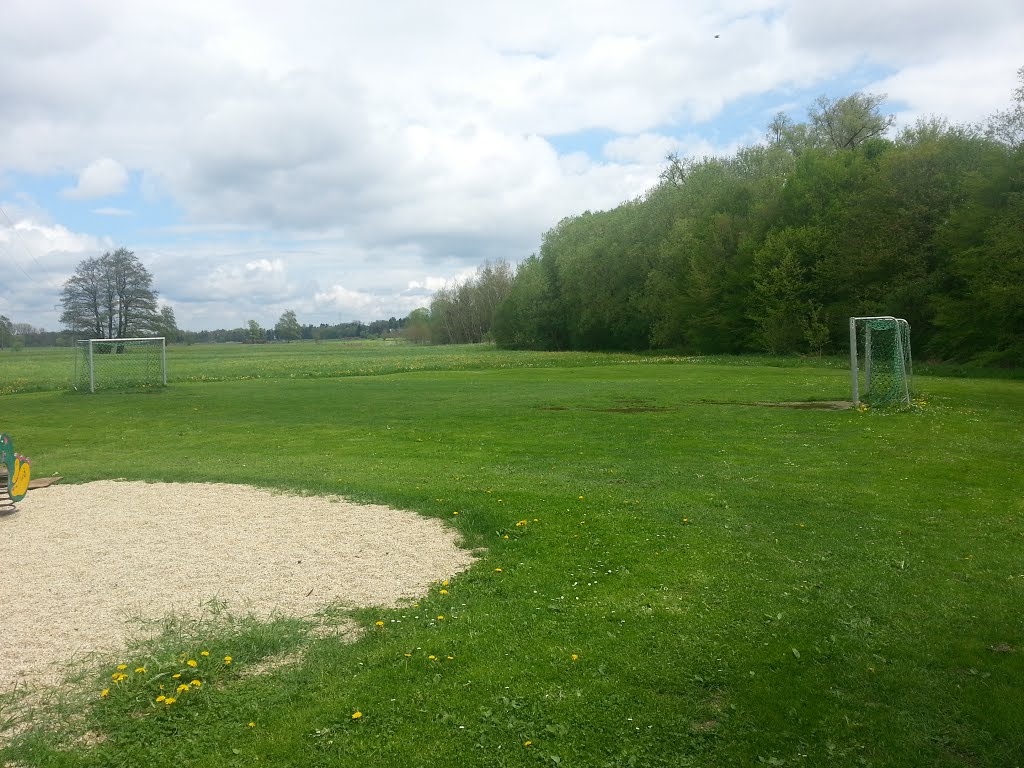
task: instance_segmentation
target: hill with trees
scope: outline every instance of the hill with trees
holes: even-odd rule
[[[926,118],[890,137],[892,118],[881,114],[882,97],[861,93],[835,100],[819,98],[801,124],[781,114],[770,123],[764,143],[739,149],[732,157],[669,158],[657,184],[642,196],[609,210],[569,216],[544,234],[540,251],[519,264],[483,333],[507,348],[617,350],[665,348],[697,353],[765,352],[815,354],[843,351],[847,344],[847,319],[854,315],[892,314],[909,320],[915,351],[931,358],[1006,366],[1024,366],[1024,66],[1013,105],[981,126],[954,125],[939,117]],[[439,293],[430,308],[409,319],[434,330],[433,341],[472,340],[441,329],[457,327],[452,316],[483,292],[478,279]]]

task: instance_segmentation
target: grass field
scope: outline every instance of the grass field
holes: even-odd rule
[[[34,459],[34,475],[60,473],[69,483],[108,478],[242,483],[343,495],[442,517],[487,553],[474,568],[413,606],[355,613],[367,633],[353,645],[307,638],[299,621],[171,626],[161,642],[131,654],[127,664],[174,665],[180,652],[234,658],[186,707],[151,709],[152,691],[131,683],[100,699],[114,669],[97,666],[54,712],[37,712],[39,726],[0,753],[0,764],[63,766],[158,765],[617,766],[1016,766],[1024,762],[1024,479],[1024,382],[918,376],[924,405],[898,412],[803,410],[755,406],[759,402],[848,398],[848,378],[841,362],[515,353],[479,348],[309,344],[171,348],[169,388],[139,393],[68,393],[68,350],[0,352],[0,392],[0,426]],[[302,645],[304,661],[252,678],[240,673],[261,659]],[[153,542],[156,579],[160,560],[188,542]],[[74,741],[85,730],[102,738]]]

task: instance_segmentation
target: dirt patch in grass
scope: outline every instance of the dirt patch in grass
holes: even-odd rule
[[[357,505],[338,497],[297,496],[236,485],[101,481],[79,485],[58,485],[29,493],[13,514],[0,518],[0,603],[4,608],[4,628],[0,635],[0,692],[60,681],[67,664],[94,654],[115,655],[145,621],[154,621],[172,612],[186,617],[214,599],[237,614],[309,616],[328,605],[387,607],[426,593],[432,583],[451,577],[472,565],[474,554],[461,547],[458,533],[441,521],[381,506]]]
[[[775,407],[799,409],[822,410],[847,410],[853,407],[850,401],[799,401],[795,402],[758,402],[753,405],[765,407]]]

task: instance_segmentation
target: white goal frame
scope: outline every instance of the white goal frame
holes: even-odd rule
[[[867,321],[891,321],[896,329],[895,339],[896,355],[903,365],[902,386],[902,401],[908,405],[911,400],[912,360],[909,345],[909,324],[905,319],[892,316],[849,317],[850,357],[852,393],[852,402],[855,407],[860,404],[858,334],[857,329],[859,323],[866,323],[865,337],[864,364],[865,390],[870,391],[872,382],[871,333],[870,325],[866,325]],[[904,346],[904,339],[908,342]]]
[[[105,347],[111,347],[115,356],[120,354],[116,348],[120,345],[131,344],[137,346],[141,343],[159,344],[160,348],[159,357],[159,381],[151,380],[149,384],[167,385],[166,344],[166,337],[136,337],[132,338],[113,338],[80,340],[76,342],[76,366],[74,386],[78,390],[80,381],[84,384],[86,369],[88,374],[88,391],[93,394],[101,383],[109,386],[112,382],[98,382],[96,362],[97,358],[106,358],[105,354],[96,355],[96,350]],[[84,359],[85,369],[80,377],[77,368],[80,357]],[[116,381],[112,384],[116,386]]]

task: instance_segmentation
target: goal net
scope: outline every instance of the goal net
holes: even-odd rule
[[[863,402],[873,406],[895,405],[902,403],[909,404],[911,397],[912,363],[910,341],[910,327],[906,320],[889,316],[872,317],[850,317],[850,353],[852,384],[852,400],[855,405]]]
[[[162,386],[167,385],[165,337],[145,338],[93,339],[76,341],[74,384],[75,389],[92,392],[102,389],[121,389]]]

